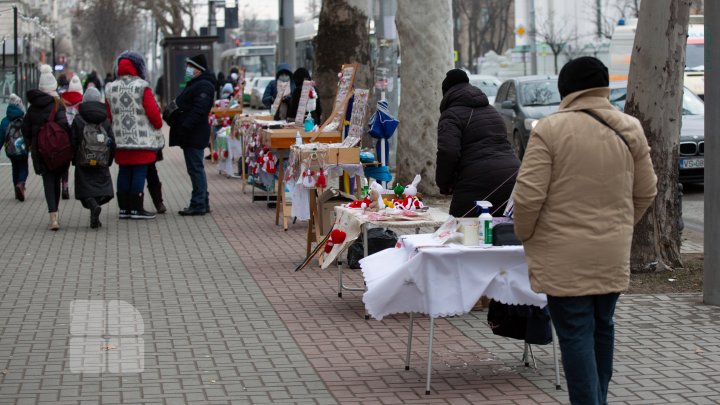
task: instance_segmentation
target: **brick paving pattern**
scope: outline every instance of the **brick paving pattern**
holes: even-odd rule
[[[47,232],[47,217],[40,178],[31,173],[26,203],[13,201],[8,166],[0,166],[0,205],[1,282],[4,286],[0,302],[0,404],[52,403],[59,404],[138,403],[179,404],[321,403],[366,404],[420,403],[547,404],[568,402],[565,391],[555,391],[550,346],[534,348],[538,369],[527,368],[520,362],[522,344],[493,336],[485,324],[485,311],[437,321],[434,345],[432,395],[424,396],[428,321],[424,316],[416,320],[410,371],[403,370],[407,333],[407,316],[391,316],[382,321],[364,320],[360,293],[346,293],[338,299],[335,270],[323,271],[313,265],[301,273],[291,272],[304,256],[306,227],[298,222],[286,232],[274,225],[274,211],[240,193],[240,181],[219,176],[213,165],[207,165],[213,213],[209,216],[185,218],[175,214],[189,199],[190,186],[179,149],[170,148],[159,168],[169,212],[153,221],[118,221],[115,200],[103,208],[103,226],[98,232],[88,228],[88,213],[75,200],[61,201],[60,232]],[[616,369],[611,388],[611,403],[634,404],[685,403],[720,403],[718,308],[702,305],[698,295],[623,296],[618,304]],[[140,373],[73,373],[70,366],[70,304],[74,300],[123,300],[134,306],[143,318],[144,371]],[[684,248],[702,252],[702,239],[687,235]],[[359,271],[348,272],[347,283],[362,284]]]

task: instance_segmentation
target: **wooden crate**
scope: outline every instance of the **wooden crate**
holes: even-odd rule
[[[262,145],[274,149],[290,149],[295,142],[296,134],[299,131],[304,143],[310,143],[312,138],[315,137],[313,142],[324,143],[338,143],[342,141],[341,135],[339,131],[325,132],[306,132],[301,129],[293,128],[282,128],[280,129],[260,129],[260,136]]]
[[[344,164],[355,164],[359,163],[359,158],[360,148],[358,147],[347,148],[337,147],[321,148],[325,163],[333,165]],[[291,147],[294,154],[298,154],[300,160],[304,160],[309,157],[309,155],[316,152],[316,149],[300,149],[293,145]]]
[[[210,113],[216,116],[216,117],[221,118],[227,117],[234,118],[235,115],[242,114],[243,110],[242,106],[239,106],[235,108],[225,108],[213,107]]]

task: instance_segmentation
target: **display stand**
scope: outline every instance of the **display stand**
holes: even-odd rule
[[[291,207],[287,205],[287,199],[285,194],[284,169],[284,160],[288,157],[291,146],[295,143],[296,136],[299,131],[304,143],[316,142],[323,143],[337,143],[341,141],[341,135],[339,131],[327,132],[306,132],[299,128],[290,128],[272,129],[264,128],[260,130],[260,141],[262,145],[271,149],[278,158],[278,186],[277,190],[278,202],[276,206],[276,225],[280,225],[280,217],[282,213],[282,222],[283,228],[286,232],[288,228],[288,220],[291,216]]]
[[[262,115],[244,116],[236,115],[233,121],[231,133],[235,136],[237,136],[241,143],[241,148],[242,150],[239,162],[239,172],[242,180],[241,191],[245,195],[248,178],[247,165],[246,161],[247,157],[247,140],[252,137],[252,134],[249,135],[245,132],[252,130],[252,124],[256,121],[271,121],[272,117],[269,115]]]
[[[213,107],[211,110],[210,115],[213,115],[216,119],[229,118],[227,117],[234,119],[235,116],[242,114],[243,108],[242,104],[240,104],[236,107],[230,108]],[[214,127],[212,124],[210,127],[210,143],[209,147],[211,158],[214,154],[215,150],[215,134]]]

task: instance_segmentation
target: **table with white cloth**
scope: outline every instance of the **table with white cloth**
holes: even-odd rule
[[[345,232],[346,236],[343,243],[335,245],[330,252],[323,257],[322,268],[326,270],[362,233],[363,237],[363,257],[368,257],[368,230],[369,226],[398,229],[414,229],[418,234],[420,228],[428,227],[433,228],[439,228],[448,218],[449,214],[435,208],[430,208],[424,212],[410,212],[405,214],[408,216],[389,216],[385,217],[381,214],[362,209],[349,208],[342,206],[334,207],[335,217],[333,228]],[[344,286],[342,278],[342,266],[338,266],[338,297],[342,297],[342,291],[365,291],[365,288],[355,288]]]
[[[409,361],[414,313],[427,314],[430,321],[427,367],[426,394],[430,393],[432,354],[432,343],[435,318],[467,314],[482,295],[509,305],[531,305],[543,307],[547,304],[546,296],[532,291],[529,284],[527,264],[522,246],[498,246],[482,247],[455,245],[443,245],[429,234],[401,236],[396,249],[387,249],[364,258],[360,262],[366,287],[363,299],[367,313],[378,321],[389,314],[410,313],[409,334],[405,368],[409,370]],[[553,348],[556,376],[556,387],[560,386],[555,334],[553,329]]]

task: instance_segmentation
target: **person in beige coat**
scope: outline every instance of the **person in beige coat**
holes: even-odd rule
[[[649,153],[648,143],[638,120],[617,110],[609,103],[608,70],[597,58],[583,57],[568,62],[559,73],[558,85],[562,100],[558,111],[538,122],[531,135],[513,193],[515,232],[524,245],[532,290],[547,294],[551,318],[558,335],[571,404],[606,404],[608,387],[612,372],[614,332],[613,316],[619,293],[628,288],[630,253],[634,224],[638,222],[656,195],[656,179]]]

